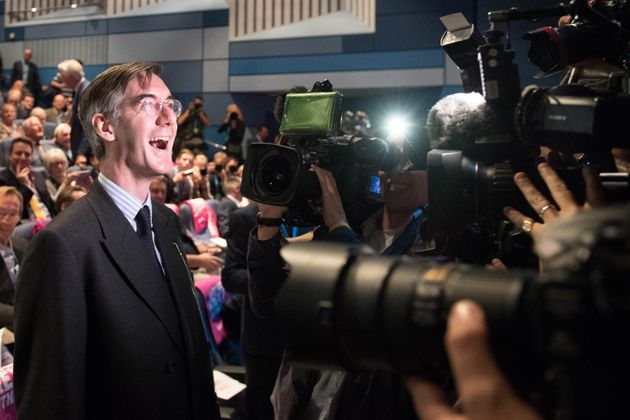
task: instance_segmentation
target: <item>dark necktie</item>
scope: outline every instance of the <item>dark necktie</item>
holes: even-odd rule
[[[135,218],[137,226],[137,230],[136,232],[143,243],[148,253],[153,256],[153,259],[157,266],[161,274],[163,274],[161,266],[157,257],[153,240],[152,236],[151,225],[150,211],[147,206],[143,206],[137,214]]]

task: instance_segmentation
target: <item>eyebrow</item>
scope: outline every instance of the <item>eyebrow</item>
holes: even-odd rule
[[[150,98],[157,99],[157,96],[153,94],[145,93],[147,94],[141,94],[133,98],[133,103],[137,103],[136,104],[140,102],[144,99],[146,98]],[[166,100],[171,99],[175,99],[174,95],[170,94],[166,99]]]

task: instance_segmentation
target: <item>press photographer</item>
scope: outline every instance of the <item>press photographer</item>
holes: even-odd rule
[[[203,140],[203,129],[210,126],[209,118],[203,108],[203,98],[197,95],[193,100],[189,102],[188,106],[178,118],[178,130],[173,150],[174,155],[178,154],[180,150],[185,148],[197,153],[205,153],[206,146]]]

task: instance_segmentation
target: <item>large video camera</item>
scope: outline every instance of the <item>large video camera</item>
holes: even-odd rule
[[[547,227],[541,239],[539,252],[546,271],[538,276],[529,272],[488,271],[464,265],[437,265],[416,259],[376,256],[367,248],[314,241],[286,246],[280,253],[292,270],[276,301],[276,314],[284,322],[294,363],[312,366],[341,366],[351,370],[386,369],[408,374],[418,374],[442,385],[448,374],[448,364],[443,344],[443,335],[449,310],[457,300],[471,299],[483,306],[490,331],[490,344],[500,365],[520,394],[551,419],[602,419],[623,418],[627,413],[626,399],[630,366],[628,323],[630,319],[630,290],[628,257],[630,250],[630,208],[626,206],[580,213],[576,218]]]
[[[353,116],[352,121],[361,127],[354,130],[341,130],[342,112],[342,95],[332,90],[332,84],[326,80],[316,83],[309,93],[286,94],[280,130],[282,135],[280,144],[252,143],[245,165],[241,187],[242,195],[257,202],[289,207],[283,219],[289,224],[296,226],[310,226],[320,224],[322,219],[313,213],[311,204],[316,205],[321,196],[321,189],[316,176],[310,169],[311,164],[315,164],[332,172],[338,186],[341,198],[350,224],[356,226],[380,205],[378,170],[390,170],[402,164],[402,154],[397,147],[382,139],[367,136],[364,132],[367,116]]]
[[[441,18],[447,29],[440,44],[460,69],[465,92],[484,93],[487,131],[469,130],[471,138],[458,141],[457,150],[449,150],[448,142],[428,155],[430,237],[435,238],[440,253],[462,257],[469,262],[486,262],[491,254],[512,263],[526,262],[525,253],[529,246],[527,239],[515,233],[503,218],[502,207],[509,205],[522,209],[530,208],[512,181],[513,173],[525,171],[540,191],[548,192],[534,167],[541,144],[570,157],[575,152],[582,152],[585,160],[607,173],[616,172],[611,147],[626,147],[630,141],[630,124],[625,120],[630,113],[628,44],[630,35],[625,25],[630,22],[630,13],[626,1],[600,1],[595,8],[588,7],[585,1],[572,0],[571,5],[524,11],[513,9],[489,12],[490,29],[482,37],[460,13]],[[521,91],[518,70],[514,62],[514,51],[506,48],[496,24],[517,19],[535,19],[547,16],[573,15],[573,22],[567,27],[538,29],[524,35],[530,42],[529,59],[549,73],[590,56],[604,60],[599,65],[589,64],[576,66],[569,71],[558,86],[548,89],[530,86]],[[576,163],[556,168],[578,200],[583,199],[583,182]],[[618,187],[620,180],[627,198],[627,176],[617,175],[613,184]],[[612,175],[605,174],[603,179],[610,180]],[[531,210],[528,216],[537,218]]]

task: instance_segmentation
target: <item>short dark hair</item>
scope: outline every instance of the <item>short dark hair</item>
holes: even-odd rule
[[[23,143],[28,145],[31,149],[32,152],[34,148],[33,142],[29,139],[25,137],[17,137],[12,140],[9,152],[10,154],[13,152],[14,146],[17,143]]]
[[[146,86],[153,75],[157,76],[161,74],[162,68],[160,64],[152,62],[132,62],[113,66],[98,75],[80,95],[78,107],[78,115],[87,138],[90,144],[92,152],[98,159],[103,159],[105,152],[103,143],[92,124],[92,116],[97,113],[102,113],[115,121],[119,115],[121,102],[130,81],[136,79],[142,88]]]
[[[80,186],[76,185],[72,186],[73,185],[66,187],[60,191],[57,197],[55,204],[55,210],[58,215],[60,213],[63,206],[68,205],[75,201],[72,196],[74,192],[84,192],[88,193],[86,189]]]

